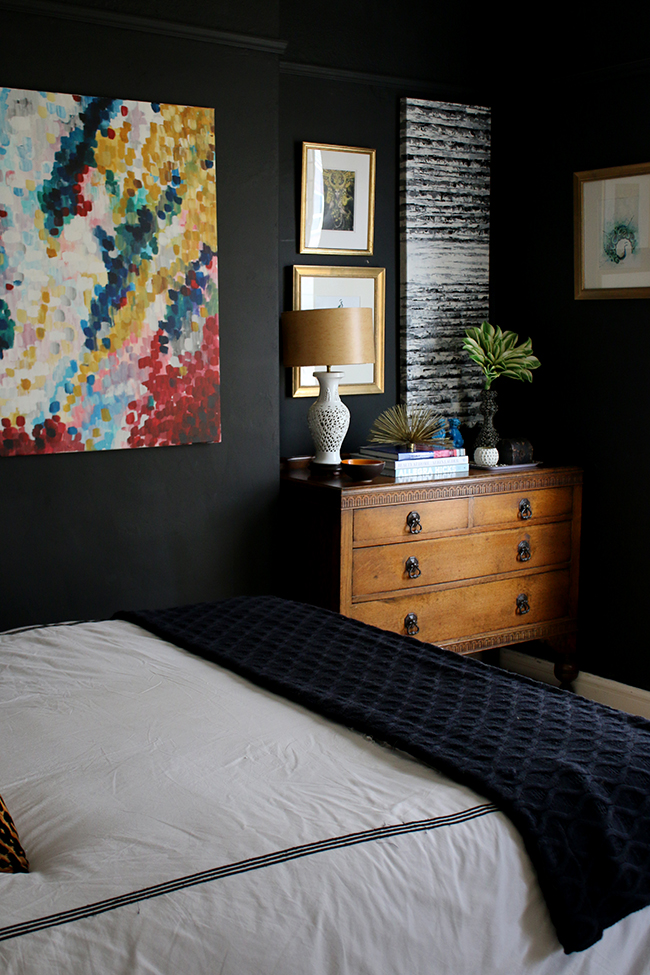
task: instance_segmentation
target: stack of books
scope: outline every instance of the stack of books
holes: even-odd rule
[[[378,444],[370,444],[359,448],[359,452],[353,456],[380,459],[385,462],[384,475],[393,476],[396,482],[434,480],[469,476],[469,459],[464,448],[429,448],[425,446],[410,450],[397,446]]]

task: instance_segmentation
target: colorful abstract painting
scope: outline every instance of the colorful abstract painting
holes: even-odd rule
[[[168,445],[220,441],[217,255],[214,113],[213,109],[11,89],[0,89],[0,455],[16,455]]]

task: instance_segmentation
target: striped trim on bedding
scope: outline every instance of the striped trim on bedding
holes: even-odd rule
[[[324,852],[409,833],[421,832],[459,824],[500,810],[493,803],[485,803],[457,813],[408,823],[389,825],[297,846],[204,871],[59,913],[0,928],[0,941],[18,937],[51,927],[90,917],[125,906],[197,885],[304,857]]]

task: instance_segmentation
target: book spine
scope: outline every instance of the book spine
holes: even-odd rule
[[[459,457],[457,458],[433,458],[417,462],[385,461],[385,470],[404,471],[419,471],[423,472],[429,470],[433,471],[437,469],[453,469],[468,466],[470,460],[466,457]]]
[[[378,459],[405,460],[414,460],[430,458],[441,458],[448,457],[465,456],[466,452],[464,448],[447,448],[433,449],[429,451],[421,450],[409,452],[363,446],[359,448],[359,454],[363,456],[370,456]]]
[[[460,467],[452,471],[440,471],[425,473],[403,473],[395,474],[394,479],[395,483],[418,481],[430,481],[462,477],[469,475],[469,467],[465,468]]]

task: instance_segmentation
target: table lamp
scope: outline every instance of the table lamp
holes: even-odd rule
[[[321,388],[318,397],[309,409],[308,424],[316,449],[313,463],[334,471],[341,466],[340,448],[349,425],[350,413],[339,397],[338,386],[344,374],[334,364],[354,364],[375,362],[373,318],[371,308],[326,308],[290,311],[282,313],[283,347],[283,361],[286,366],[311,366],[327,364],[326,370],[313,372]]]

